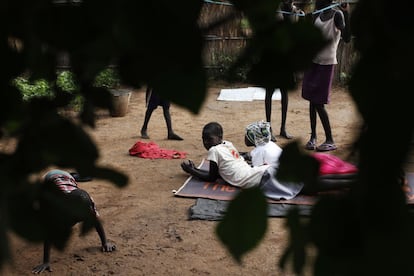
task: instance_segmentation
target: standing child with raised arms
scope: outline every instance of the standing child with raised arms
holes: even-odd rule
[[[302,97],[309,101],[309,113],[311,132],[310,138],[305,147],[308,150],[327,151],[331,151],[337,148],[334,141],[328,114],[324,106],[329,103],[331,88],[333,80],[335,66],[337,63],[337,50],[340,38],[349,43],[351,37],[350,32],[350,28],[348,22],[348,4],[340,5],[340,10],[331,8],[332,0],[316,0],[316,9],[322,11],[315,15],[314,21],[314,25],[320,29],[322,33],[328,41],[328,44],[316,55],[310,68],[304,74],[302,88]],[[325,141],[317,147],[317,140],[316,127],[317,123],[317,115],[319,115],[325,134]]]

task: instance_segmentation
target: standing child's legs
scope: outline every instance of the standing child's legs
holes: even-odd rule
[[[274,90],[273,88],[266,88],[265,91],[265,107],[266,121],[269,122],[271,131],[271,141],[275,142],[276,140],[273,134],[273,131],[271,125],[271,121],[272,103],[272,98]]]
[[[326,110],[324,105],[322,104],[320,105],[316,105],[316,110],[318,114],[324,129],[326,138],[325,142],[329,143],[333,143],[333,139],[331,129],[329,118]]]
[[[315,106],[323,127],[324,128],[325,136],[326,137],[325,142],[316,148],[319,151],[328,151],[335,150],[336,148],[333,138],[329,119],[328,114],[325,108],[325,104],[317,104],[319,105],[315,105]]]
[[[146,104],[146,110],[144,122],[141,129],[141,137],[144,139],[149,139],[149,137],[147,133],[148,124],[150,119],[153,112],[157,107],[158,105],[157,101],[157,97],[152,93],[152,89],[149,85],[146,90],[146,96],[145,100]]]
[[[292,139],[293,137],[289,134],[287,133],[286,128],[286,123],[288,104],[288,91],[284,89],[280,89],[281,93],[281,119],[280,136],[281,136],[287,139]]]
[[[327,151],[335,150],[336,148],[333,139],[329,118],[324,104],[316,104],[310,103],[309,108],[310,119],[311,129],[311,136],[305,147],[308,150]],[[325,142],[320,145],[316,148],[316,136],[317,114],[318,114],[325,132],[325,138],[326,136]]]
[[[315,150],[316,148],[316,140],[317,136],[316,132],[317,120],[317,114],[315,105],[310,102],[309,105],[309,114],[311,130],[311,136],[305,147],[308,150]]]
[[[294,138],[286,132],[286,120],[287,116],[288,100],[288,94],[287,90],[283,89],[280,89],[281,93],[281,119],[280,136],[285,137],[283,138],[289,139]],[[266,88],[265,100],[265,104],[266,120],[267,122],[271,123],[272,101],[272,97],[274,92],[274,89],[270,88]],[[271,128],[271,140],[275,142],[276,140],[273,134],[272,127]]]
[[[163,104],[163,112],[167,128],[168,134],[167,138],[170,140],[182,140],[184,139],[175,134],[172,128],[172,124],[171,117],[169,109],[169,104],[165,104],[164,106]]]
[[[143,125],[141,129],[141,137],[144,139],[149,139],[149,137],[147,133],[147,129],[149,121],[153,112],[156,109],[149,106],[148,105],[145,115],[145,117]]]
[[[316,107],[314,104],[310,103],[309,110],[310,117],[311,133],[311,139],[314,139],[316,142],[317,135],[316,131],[317,123],[317,114]]]

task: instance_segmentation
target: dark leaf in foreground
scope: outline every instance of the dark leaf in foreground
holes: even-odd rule
[[[289,244],[281,257],[279,261],[279,268],[285,269],[288,263],[292,258],[293,264],[293,268],[297,275],[301,275],[305,263],[306,257],[306,249],[308,235],[306,226],[304,226],[301,222],[298,208],[293,208],[288,214],[286,222],[287,227],[290,231]]]
[[[241,263],[241,259],[243,255],[257,246],[257,245],[264,236],[267,229],[267,201],[262,191],[258,188],[244,189],[230,202],[226,213],[222,221],[219,222],[216,231],[220,239],[226,246],[237,262]]]
[[[94,175],[98,178],[105,179],[112,182],[113,183],[119,187],[123,187],[127,185],[128,183],[128,177],[125,175],[119,172],[109,168],[99,167],[98,166],[95,170]]]
[[[286,145],[284,148],[279,160],[280,164],[276,175],[278,179],[282,181],[295,182],[301,182],[316,183],[319,171],[319,162],[314,158],[308,154],[304,153],[299,150],[299,145],[296,141]]]

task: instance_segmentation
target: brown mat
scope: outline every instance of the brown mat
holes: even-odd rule
[[[176,191],[174,191],[175,196],[183,197],[198,198],[202,198],[227,201],[233,199],[241,189],[227,184],[223,179],[219,179],[215,182],[205,182],[198,179],[194,177],[190,176],[180,188]],[[311,205],[315,204],[318,198],[317,196],[299,195],[294,198],[289,200],[270,200],[269,198],[269,203],[289,204],[304,205]],[[202,169],[208,170],[208,161],[203,160],[198,167]],[[329,193],[333,193],[331,190]]]

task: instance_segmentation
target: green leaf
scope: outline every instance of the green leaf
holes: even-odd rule
[[[279,266],[281,269],[285,269],[286,265],[291,258],[293,262],[293,268],[297,275],[301,275],[305,264],[306,258],[306,251],[305,249],[307,245],[308,239],[307,227],[301,223],[300,218],[299,212],[298,208],[294,208],[288,212],[286,223],[287,227],[289,230],[290,234],[288,247],[285,250],[279,261]]]
[[[45,113],[43,114],[41,110],[33,111],[33,120],[37,120],[37,122],[33,122],[31,126],[26,128],[19,142],[16,152],[16,159],[20,166],[24,165],[33,172],[42,169],[51,164],[62,167],[72,167],[76,164],[78,168],[85,170],[89,170],[94,167],[94,163],[98,157],[98,152],[96,146],[86,132],[81,127],[66,119],[48,110],[46,106],[43,109]],[[31,152],[31,154],[26,153]]]
[[[185,107],[195,114],[199,112],[203,102],[204,102],[206,96],[207,90],[206,78],[204,70],[200,67],[195,67],[190,71],[176,71],[172,70],[161,75],[160,79],[153,86],[155,91],[162,97],[170,100],[177,104]]]
[[[121,173],[109,168],[101,167],[99,167],[95,169],[94,175],[99,178],[106,179],[112,182],[118,186],[119,187],[123,187],[127,185],[129,180],[127,176]]]
[[[19,235],[30,241],[37,242],[43,241],[45,236],[45,225],[41,221],[41,216],[39,210],[39,203],[36,199],[36,193],[37,195],[39,185],[31,185],[28,183],[22,183],[23,189],[12,193],[8,197],[7,203],[8,207],[7,209],[8,213],[8,222],[11,228]],[[11,179],[6,178],[2,178],[2,183],[5,184]]]
[[[300,151],[298,142],[296,141],[286,145],[279,159],[280,164],[276,174],[277,179],[281,181],[294,182],[306,182],[310,184],[315,184],[319,175],[319,162],[314,158],[308,154]]]
[[[216,232],[220,240],[228,249],[237,262],[241,263],[241,259],[244,254],[256,247],[258,243],[262,240],[267,229],[267,209],[268,207],[266,199],[260,188],[251,188],[240,191],[238,195],[230,202],[223,220],[217,225]]]

